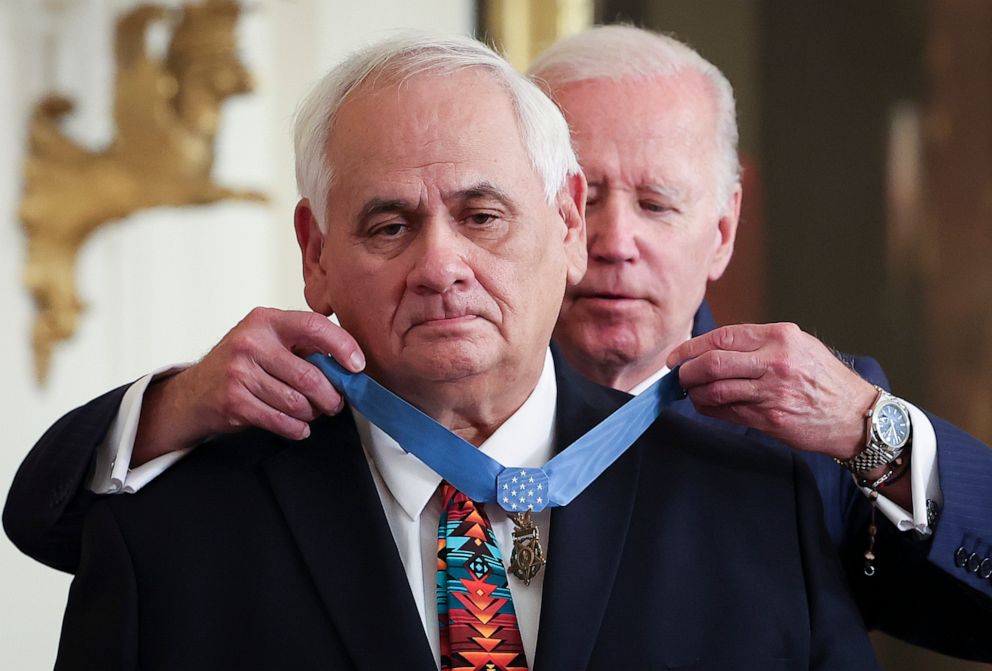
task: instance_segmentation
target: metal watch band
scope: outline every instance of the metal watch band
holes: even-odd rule
[[[849,460],[834,460],[839,464],[853,473],[865,472],[890,463],[899,457],[903,449],[894,450],[877,439],[872,426],[872,418],[877,409],[885,402],[891,399],[902,405],[898,398],[893,396],[877,385],[874,385],[878,393],[874,402],[866,415],[867,429],[866,448]]]

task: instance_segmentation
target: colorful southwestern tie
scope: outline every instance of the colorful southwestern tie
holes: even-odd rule
[[[437,573],[437,606],[439,622],[441,671],[527,671],[527,665],[504,565],[489,521],[481,507],[446,482],[441,485],[442,505],[438,534]]]
[[[315,354],[306,358],[321,370],[354,408],[394,439],[403,449],[412,454],[473,501],[480,503],[494,502],[510,514],[516,527],[510,569],[516,577],[527,585],[545,563],[532,513],[551,507],[567,505],[624,453],[656,419],[664,407],[686,395],[678,380],[676,367],[639,395],[629,401],[541,467],[504,466],[490,457],[363,373],[350,373],[328,356]]]

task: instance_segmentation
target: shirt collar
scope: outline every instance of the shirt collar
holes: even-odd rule
[[[633,396],[638,396],[649,388],[652,384],[656,382],[671,370],[666,366],[662,367],[632,387],[627,393]],[[692,332],[682,339],[684,341],[693,337]],[[708,311],[708,306],[704,303],[700,310],[705,307]]]
[[[548,349],[538,383],[528,398],[479,448],[486,454],[505,466],[535,467],[544,465],[552,457],[557,397],[557,389],[553,359]],[[351,408],[363,447],[369,460],[374,466],[391,494],[411,520],[419,519],[421,513],[441,482],[441,477],[413,455],[404,451],[396,441],[358,412]]]
[[[663,367],[640,382],[630,389],[627,393],[633,396],[637,396],[645,391],[654,383],[663,377],[670,369],[666,366]]]

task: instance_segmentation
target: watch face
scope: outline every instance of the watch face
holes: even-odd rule
[[[894,403],[885,403],[878,410],[875,417],[875,424],[877,433],[880,439],[887,445],[894,448],[900,447],[906,443],[909,437],[910,425],[908,414],[905,409]]]

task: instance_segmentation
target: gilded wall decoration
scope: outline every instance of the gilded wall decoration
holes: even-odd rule
[[[518,70],[524,71],[538,54],[557,40],[592,26],[594,15],[594,0],[483,0],[480,10],[485,38],[496,46]]]
[[[235,29],[241,7],[231,0],[211,0],[183,5],[181,11],[143,4],[119,18],[115,33],[116,74],[113,109],[116,131],[114,141],[102,152],[84,148],[62,132],[59,121],[74,108],[71,100],[54,94],[37,103],[29,125],[29,149],[24,168],[24,191],[19,213],[29,242],[25,279],[37,309],[33,330],[36,377],[41,384],[47,377],[54,345],[74,335],[84,306],[77,293],[75,274],[77,255],[85,240],[97,229],[147,207],[207,204],[226,199],[264,201],[261,193],[232,190],[214,182],[211,177],[221,104],[229,97],[250,92],[253,78],[237,56]],[[164,59],[150,54],[146,42],[147,29],[154,21],[174,25]]]

